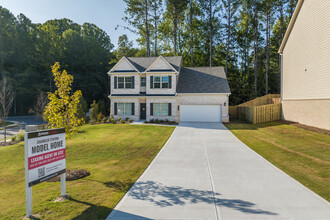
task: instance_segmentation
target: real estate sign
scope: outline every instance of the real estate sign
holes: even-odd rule
[[[59,129],[46,130],[31,132],[27,133],[27,138],[25,141],[26,159],[25,157],[28,182],[28,186],[30,187],[37,184],[56,176],[65,173],[66,165],[65,138],[65,131],[64,127]]]
[[[32,186],[47,180],[53,177],[57,176],[61,174],[61,196],[66,196],[66,181],[65,172],[66,166],[65,131],[64,127],[59,129],[43,130],[25,133],[25,179],[26,201],[26,216],[31,217],[33,212],[32,205]]]

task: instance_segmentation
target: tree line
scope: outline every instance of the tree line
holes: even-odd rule
[[[127,6],[125,11],[127,16],[123,18],[128,24],[126,28],[139,35],[138,42],[141,50],[132,49],[132,44],[125,35],[120,37],[117,54],[121,54],[125,51],[132,56],[156,56],[160,54],[164,56],[183,56],[184,66],[223,66],[226,71],[232,93],[230,100],[232,105],[241,103],[250,99],[270,93],[280,93],[280,60],[277,52],[298,0],[164,0],[124,0]]]
[[[21,14],[16,17],[8,10],[0,6],[0,81],[5,79],[13,86],[15,94],[14,101],[11,114],[20,115],[25,115],[34,106],[38,96],[43,92],[54,92],[55,88],[51,67],[56,62],[60,62],[62,68],[66,69],[74,78],[73,87],[73,91],[81,90],[84,97],[89,104],[94,100],[101,100],[108,101],[109,81],[106,73],[112,67],[109,63],[114,57],[112,50],[114,46],[111,42],[107,33],[95,25],[90,23],[85,23],[80,25],[68,19],[61,19],[49,20],[42,24],[37,24],[33,23],[25,15]]]
[[[34,23],[22,13],[16,17],[8,10],[0,6],[0,82],[4,79],[13,85],[15,96],[11,113],[16,115],[27,114],[42,92],[54,92],[54,82],[50,67],[56,62],[74,76],[73,91],[81,90],[83,96],[87,102],[88,106],[95,100],[101,100],[108,104],[109,81],[106,72],[123,56],[182,56],[184,66],[221,66],[225,68],[231,89],[230,104],[234,105],[268,93],[280,93],[280,60],[277,52],[298,0],[124,0],[126,4],[125,15],[126,27],[118,26],[117,29],[124,28],[137,34],[138,48],[124,35],[119,37],[116,51],[108,34],[94,24],[86,23],[80,25],[68,19],[56,19],[47,21],[42,24]]]

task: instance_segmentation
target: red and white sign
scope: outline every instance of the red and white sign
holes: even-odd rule
[[[37,184],[56,176],[65,172],[66,166],[65,136],[65,131],[62,127],[61,129],[46,130],[28,133],[26,142],[27,146],[27,154],[28,178],[28,182],[30,187]]]

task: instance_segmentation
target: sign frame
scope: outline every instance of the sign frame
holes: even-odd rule
[[[29,132],[25,132],[24,137],[25,146],[24,144],[25,164],[25,180],[26,202],[26,216],[31,217],[33,212],[32,203],[32,186],[38,184],[56,176],[60,175],[61,183],[61,196],[64,197],[66,196],[66,173],[65,175],[66,167],[66,161],[64,161],[64,169],[59,170],[41,178],[38,178],[33,181],[30,181],[29,165],[32,166],[29,163],[29,147],[33,147],[29,145],[29,139],[48,136],[50,137],[55,135],[64,134],[64,139],[62,143],[65,146],[58,150],[62,155],[56,158],[52,152],[56,151],[56,148],[47,153],[45,153],[45,157],[41,156],[43,160],[46,156],[52,156],[52,158],[41,162],[48,162],[44,164],[36,162],[34,165],[37,166],[33,169],[36,169],[43,166],[44,169],[47,164],[55,163],[64,159],[66,159],[65,151],[66,147],[65,140],[66,142],[65,133],[65,128],[59,128],[55,129],[39,130]],[[51,159],[58,159],[52,162]],[[48,151],[49,149],[47,144]],[[63,154],[64,151],[64,156]]]

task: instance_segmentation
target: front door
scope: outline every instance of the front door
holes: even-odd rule
[[[140,103],[140,118],[141,120],[145,120],[146,118],[146,103]]]

